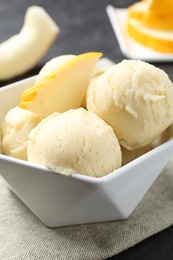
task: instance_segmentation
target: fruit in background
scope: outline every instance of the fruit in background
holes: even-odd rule
[[[28,8],[27,12],[26,12],[24,24],[20,32],[4,42],[0,44],[0,80],[6,80],[22,74],[35,66],[46,53],[52,44],[55,40],[59,32],[59,28],[52,19],[42,7],[34,6]]]
[[[170,15],[168,14],[173,14],[173,1],[171,0],[145,0],[146,4],[148,8],[148,10],[149,10],[154,13],[161,14]]]
[[[39,114],[43,118],[49,115],[54,112],[63,112],[67,110],[72,109],[79,108],[86,94],[86,91],[95,66],[98,60],[102,55],[101,53],[91,52],[72,57],[72,59],[70,54],[70,59],[65,62],[60,63],[58,67],[49,74],[45,73],[45,78],[42,74],[42,79],[32,87],[24,91],[21,96],[19,107],[23,108]]]
[[[146,26],[143,26],[141,22],[136,19],[133,19],[131,18],[127,20],[127,29],[128,33],[134,40],[143,45],[156,51],[166,53],[173,53],[173,31],[170,32],[165,30],[157,30],[145,27]]]
[[[173,30],[173,13],[172,15],[166,14],[162,14],[152,11],[148,10],[148,4],[147,6],[146,2],[138,2],[136,3],[135,3],[128,8],[128,19],[132,19],[131,18],[138,20],[138,21],[141,25],[145,27],[163,30]]]
[[[138,19],[142,19],[143,15],[146,13],[147,9],[146,3],[143,1],[144,2],[139,2],[135,3],[128,7],[128,17]]]
[[[173,53],[173,2],[169,0],[165,1],[151,0],[145,0],[147,1],[138,2],[132,5],[128,8],[127,23],[127,31],[130,36],[137,42],[147,47],[159,52],[168,53]]]

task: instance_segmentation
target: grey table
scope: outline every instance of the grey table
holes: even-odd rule
[[[120,51],[117,41],[114,35],[107,16],[105,10],[106,5],[111,4],[117,7],[126,7],[133,3],[133,0],[113,0],[64,0],[48,0],[50,1],[42,0],[29,1],[25,0],[8,0],[4,1],[0,0],[0,42],[1,42],[19,31],[22,25],[25,12],[28,6],[37,5],[44,7],[57,23],[61,29],[61,33],[54,44],[46,55],[39,64],[39,65],[24,75],[7,82],[0,82],[1,87],[17,80],[37,74],[38,72],[45,62],[56,56],[63,54],[77,54],[89,51],[100,51],[104,53],[104,55],[111,59],[116,63],[125,58]],[[115,256],[111,259],[129,259],[148,259],[153,260],[158,259],[173,259],[173,227],[171,227],[147,239],[141,243]],[[157,63],[155,65],[165,70],[173,81],[173,63]]]

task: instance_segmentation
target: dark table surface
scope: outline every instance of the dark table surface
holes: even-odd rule
[[[29,1],[25,0],[8,0],[4,1],[0,0],[0,42],[2,42],[14,34],[18,33],[23,23],[24,15],[28,6],[39,5],[45,8],[60,27],[61,31],[56,41],[49,51],[36,67],[27,73],[10,81],[0,82],[1,87],[15,81],[37,74],[40,69],[45,63],[47,61],[56,56],[64,54],[77,54],[90,51],[99,51],[103,52],[105,56],[111,59],[116,63],[120,62],[124,57],[121,52],[105,11],[105,7],[110,4],[120,8],[123,7],[127,7],[133,3],[133,0],[70,0],[48,0],[50,1],[42,0]],[[161,260],[173,259],[173,226],[147,239],[133,247],[111,258],[111,259],[132,260],[138,259]],[[173,80],[173,62],[168,63],[155,63],[155,65],[163,69],[168,73],[169,77]]]

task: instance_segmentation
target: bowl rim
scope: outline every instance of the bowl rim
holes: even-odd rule
[[[71,175],[66,175],[61,173],[57,173],[50,170],[45,166],[40,164],[34,163],[33,163],[16,158],[8,156],[9,155],[0,154],[0,160],[12,163],[29,168],[35,169],[41,171],[45,174],[50,174],[57,175],[62,174],[60,175],[65,176],[68,178],[72,177],[73,178],[80,181],[96,184],[99,184],[111,181],[116,179],[120,176],[127,174],[127,171],[131,171],[134,169],[142,162],[144,163],[146,160],[146,163],[149,158],[156,156],[160,153],[163,152],[169,148],[172,147],[172,153],[173,151],[173,139],[171,139],[166,142],[156,147],[142,155],[117,169],[111,172],[104,176],[100,177],[89,176],[78,173],[75,173]]]

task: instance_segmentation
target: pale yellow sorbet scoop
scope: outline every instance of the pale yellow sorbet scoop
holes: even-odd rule
[[[28,161],[45,165],[46,167],[55,172],[70,175],[74,173],[79,173],[85,175],[96,177],[101,177],[113,171],[121,166],[121,150],[117,139],[111,127],[106,124],[103,120],[96,115],[82,108],[70,110],[61,114],[55,113],[41,121],[30,133],[29,137],[28,152]]]
[[[129,60],[125,60],[120,63],[112,67],[98,77],[92,80],[88,89],[86,103],[87,101],[87,109],[95,113],[108,123],[114,130],[121,145],[129,150],[135,150],[150,143],[155,139],[170,125],[173,120],[173,85],[166,73],[162,70],[142,61]]]
[[[7,155],[20,159],[27,160],[27,154],[28,136],[31,129],[35,127],[40,121],[40,117],[36,114],[32,112],[22,109],[17,106],[9,110],[5,117],[1,127],[2,135],[2,152],[6,155]]]

